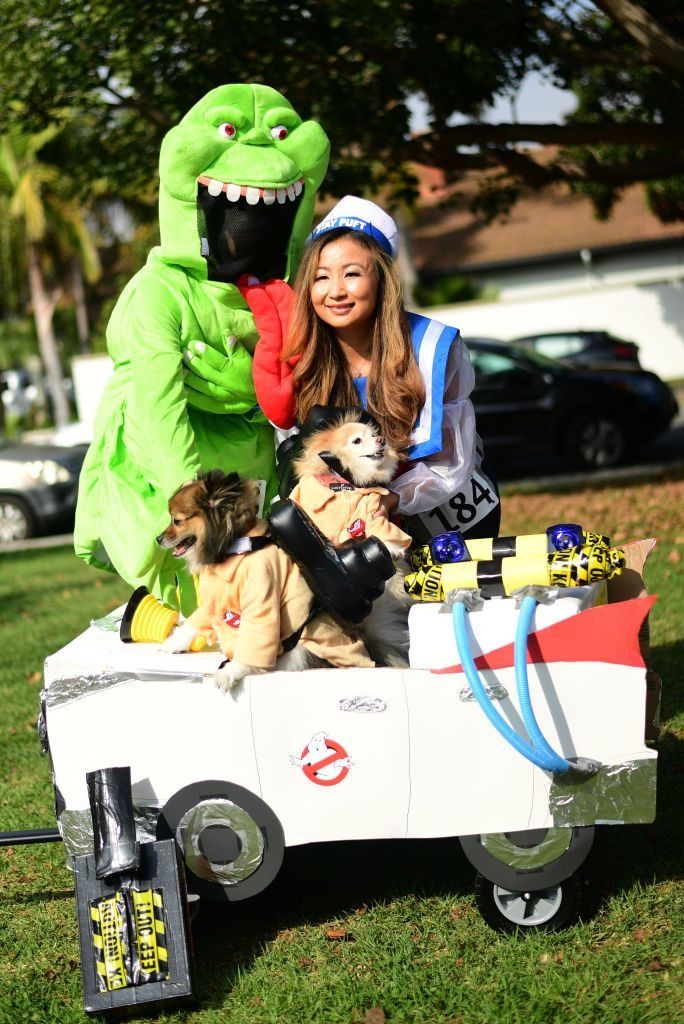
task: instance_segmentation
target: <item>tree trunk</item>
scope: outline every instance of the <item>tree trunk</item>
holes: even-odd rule
[[[642,5],[631,0],[594,0],[595,5],[623,28],[645,51],[654,63],[663,68],[680,74],[684,73],[684,43],[656,21],[652,12]]]
[[[53,317],[55,305],[55,296],[48,293],[41,270],[39,246],[35,243],[28,243],[28,263],[30,292],[40,352],[50,392],[55,423],[58,428],[67,424],[70,417],[69,408],[62,382],[62,374],[56,340],[53,327]]]
[[[86,354],[91,351],[89,335],[89,326],[82,269],[78,259],[73,257],[71,267],[72,291],[74,302],[78,339],[81,353]]]
[[[410,244],[409,233],[404,215],[401,211],[397,211],[393,213],[398,229],[398,247],[397,268],[401,279],[405,306],[412,308],[414,291],[417,280],[417,276],[413,262]]]

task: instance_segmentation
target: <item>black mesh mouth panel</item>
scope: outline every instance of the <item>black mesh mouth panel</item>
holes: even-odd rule
[[[197,216],[202,255],[207,261],[209,281],[235,282],[243,273],[253,274],[261,280],[284,277],[286,269],[288,248],[294,220],[304,192],[292,200],[266,205],[261,198],[257,204],[251,206],[243,195],[235,203],[228,200],[224,191],[217,196],[210,195],[206,186],[198,184]]]

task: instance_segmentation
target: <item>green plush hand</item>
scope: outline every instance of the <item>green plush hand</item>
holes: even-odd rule
[[[247,412],[255,406],[256,400],[252,376],[252,357],[232,334],[225,341],[226,356],[201,341],[191,341],[183,352],[186,371],[184,381],[188,403],[195,408],[214,413],[225,414],[239,414]]]

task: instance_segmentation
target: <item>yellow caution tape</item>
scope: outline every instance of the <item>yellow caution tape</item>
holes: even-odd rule
[[[457,589],[479,589],[485,597],[509,595],[521,587],[529,585],[568,587],[590,584],[599,580],[610,579],[621,573],[625,565],[624,551],[620,548],[607,548],[600,542],[594,545],[558,552],[428,566],[419,568],[405,577],[406,593],[420,601],[443,601],[449,591]]]
[[[162,980],[168,977],[168,956],[164,915],[163,899],[160,891],[151,889],[145,890],[131,889],[130,893],[137,957],[137,983]]]
[[[116,892],[113,896],[91,901],[91,919],[93,946],[98,985],[101,991],[113,991],[132,985],[128,952],[128,933],[124,900],[121,892]]]

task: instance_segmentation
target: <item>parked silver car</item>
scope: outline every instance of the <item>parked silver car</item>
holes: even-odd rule
[[[63,527],[68,530],[72,527],[77,495],[79,474],[88,446],[63,447],[50,444],[29,444],[0,442],[0,543],[15,541]]]

